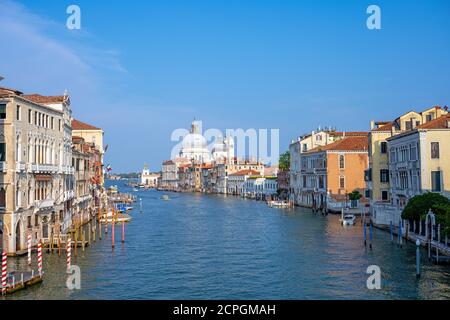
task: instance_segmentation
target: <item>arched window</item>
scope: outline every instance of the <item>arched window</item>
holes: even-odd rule
[[[339,155],[339,169],[345,169],[345,156],[343,155]]]
[[[16,153],[15,158],[16,156],[16,161],[19,162],[21,161],[21,143],[20,139],[21,139],[20,135],[17,135],[16,140]]]

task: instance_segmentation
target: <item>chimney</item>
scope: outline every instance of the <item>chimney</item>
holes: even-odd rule
[[[372,131],[375,127],[375,121],[373,120],[371,120],[370,125]]]

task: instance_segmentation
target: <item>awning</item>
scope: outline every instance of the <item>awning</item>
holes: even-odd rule
[[[50,175],[45,175],[39,174],[35,176],[36,181],[50,181],[52,180],[52,176]]]

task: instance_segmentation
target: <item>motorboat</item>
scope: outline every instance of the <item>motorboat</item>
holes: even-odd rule
[[[160,198],[165,201],[171,200],[170,199],[168,195],[164,195]]]
[[[269,207],[282,208],[287,208],[289,207],[289,203],[284,201],[268,201],[268,203]]]
[[[345,215],[342,222],[344,226],[351,226],[355,224],[356,216],[354,215]]]

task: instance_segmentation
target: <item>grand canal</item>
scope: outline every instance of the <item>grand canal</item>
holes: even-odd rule
[[[133,221],[126,226],[126,244],[120,242],[121,228],[116,226],[116,248],[112,250],[110,236],[97,241],[83,253],[80,248],[72,263],[81,267],[81,290],[70,290],[66,288],[66,266],[65,255],[44,254],[45,279],[43,284],[16,294],[5,299],[450,299],[450,267],[428,265],[423,259],[422,278],[417,281],[415,275],[415,245],[409,244],[401,248],[391,243],[388,234],[379,230],[374,230],[373,251],[366,249],[363,242],[363,229],[360,223],[353,227],[343,228],[338,222],[339,217],[315,215],[305,209],[286,210],[270,209],[264,203],[232,197],[171,193],[169,202],[160,200],[162,193],[154,191],[141,191],[136,193],[142,200],[142,213],[138,203],[132,213]],[[366,271],[369,265],[379,265],[382,273],[382,290],[368,290],[366,286],[368,275]],[[9,269],[27,270],[25,258],[9,259]],[[120,191],[131,192],[125,185],[119,182]]]

